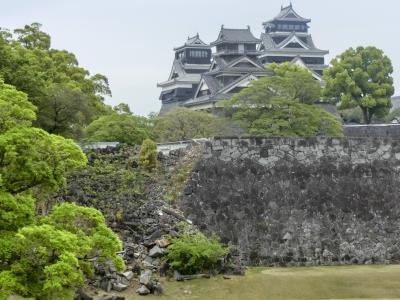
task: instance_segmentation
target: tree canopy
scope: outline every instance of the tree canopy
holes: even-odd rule
[[[224,106],[228,114],[241,125],[247,134],[252,135],[258,135],[288,137],[310,137],[319,135],[328,136],[342,136],[343,134],[341,123],[336,117],[314,104],[309,104],[315,97],[303,97],[306,93],[301,91],[300,86],[298,92],[294,92],[290,82],[294,85],[298,77],[305,73],[301,70],[298,76],[293,75],[285,77],[283,82],[279,74],[274,76],[262,78],[252,82],[251,86],[234,95],[232,99],[226,102]],[[281,69],[288,68],[284,64]]]
[[[291,63],[286,62],[279,64],[275,63],[267,65],[267,68],[273,71],[274,75],[269,80],[269,86],[276,91],[277,94],[290,100],[296,100],[302,103],[312,104],[320,100],[321,94],[321,84],[316,80],[308,69]]]
[[[6,84],[12,85],[28,95],[28,100],[38,108],[35,125],[52,133],[56,133],[68,137],[80,137],[81,130],[77,130],[77,126],[84,126],[110,110],[103,102],[105,96],[111,95],[107,78],[100,74],[90,75],[89,71],[79,66],[75,55],[65,50],[59,50],[51,48],[51,37],[41,30],[41,24],[33,23],[22,28],[14,30],[14,34],[4,29],[0,30],[0,75]],[[81,105],[81,110],[77,112],[77,104]],[[66,119],[67,114],[70,118]]]
[[[119,142],[131,145],[140,145],[146,138],[152,138],[153,126],[150,120],[144,117],[133,115],[127,104],[122,103],[114,107],[114,112],[99,118],[91,123],[86,129],[85,136],[86,136],[85,140],[89,142],[104,141]]]
[[[156,136],[159,142],[163,142],[185,140],[196,138],[210,137],[213,136],[218,135],[222,132],[224,125],[223,121],[215,116],[206,112],[194,111],[187,108],[177,108],[157,118],[154,130]]]
[[[16,90],[16,88],[10,85],[5,84],[3,80],[0,77],[0,134],[14,127],[19,126],[30,126],[36,118],[36,113],[35,115],[36,108],[33,104],[28,101],[26,94],[23,93]]]
[[[37,204],[65,185],[65,172],[82,167],[86,165],[86,157],[74,142],[57,135],[53,135],[41,129],[31,127],[31,122],[36,119],[35,108],[27,99],[26,94],[19,92],[13,87],[0,81],[0,112],[1,116],[0,131],[0,298],[5,298],[11,292],[40,299],[72,299],[73,289],[82,285],[85,277],[93,273],[93,265],[88,262],[88,258],[96,258],[100,261],[111,260],[119,270],[123,268],[123,261],[116,254],[122,247],[117,235],[107,228],[103,215],[95,209],[80,207],[73,204],[64,204],[54,209],[52,213],[41,219],[35,213]]]
[[[324,91],[324,96],[334,103],[338,103],[340,108],[345,109],[357,107],[361,108],[363,115],[364,123],[370,124],[374,116],[383,117],[387,115],[391,107],[391,97],[394,93],[393,80],[391,76],[393,69],[391,61],[381,50],[374,47],[359,47],[355,49],[350,48],[332,60],[331,65],[324,73],[324,79],[326,83]]]

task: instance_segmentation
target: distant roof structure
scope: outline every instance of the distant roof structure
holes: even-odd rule
[[[309,53],[313,52],[318,53],[328,54],[330,51],[318,49],[315,45],[311,36],[312,35],[304,35],[304,34],[300,36],[300,34],[295,32],[291,32],[286,36],[279,36],[275,37],[274,34],[268,34],[262,33],[261,35],[262,45],[264,49],[268,50],[281,49],[285,48],[288,51],[305,51]],[[298,43],[300,47],[293,49],[285,47],[292,42]]]
[[[251,33],[250,26],[249,26],[245,29],[231,29],[225,28],[222,24],[221,29],[217,40],[211,43],[211,46],[215,46],[218,45],[222,43],[259,43],[262,41],[261,40],[257,38]]]
[[[121,144],[118,142],[91,142],[93,143],[89,143],[79,144],[79,147],[84,150],[91,150],[89,149],[95,150],[99,150],[110,148],[115,148],[119,146]]]
[[[201,48],[211,48],[210,46],[201,40],[198,33],[195,36],[191,37],[189,36],[187,40],[184,44],[184,45],[177,47],[174,48],[174,51],[180,50],[187,47],[194,48],[200,47]]]
[[[299,15],[293,8],[292,3],[290,3],[290,5],[285,7],[281,7],[281,12],[273,19],[269,21],[263,23],[264,26],[270,23],[277,22],[275,21],[288,22],[298,22],[307,23],[311,22],[311,19],[304,18]]]
[[[400,96],[395,96],[393,97],[392,98],[392,110],[400,108]]]

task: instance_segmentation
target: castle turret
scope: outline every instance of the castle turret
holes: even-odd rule
[[[229,29],[222,26],[217,39],[210,45],[215,47],[215,52],[213,55],[213,60],[208,72],[203,73],[198,87],[193,98],[187,101],[183,105],[197,110],[212,109],[215,107],[215,103],[221,100],[228,99],[233,95],[249,85],[251,81],[263,76],[272,74],[265,69],[258,58],[259,53],[257,47],[261,40],[254,37],[249,26],[244,29]]]
[[[260,54],[257,50],[257,45],[262,41],[254,37],[250,30],[249,26],[245,29],[229,29],[222,26],[219,34],[217,40],[211,43],[211,46],[217,47],[214,56],[224,57],[225,60],[229,61],[234,59],[240,56],[247,55],[245,56],[255,57]]]
[[[311,20],[302,17],[294,11],[292,4],[281,8],[281,12],[273,19],[263,23],[265,32],[261,36],[262,43],[259,49],[262,53],[259,57],[264,64],[273,63],[292,62],[308,68],[312,71],[315,78],[321,80],[323,70],[327,67],[325,64],[325,56],[329,51],[318,49],[315,45],[309,32],[309,24]]]
[[[207,71],[210,67],[211,55],[211,46],[203,42],[198,35],[188,38],[184,45],[174,48],[175,54],[172,68],[168,80],[157,84],[157,86],[163,88],[159,99],[162,101],[162,107],[160,113],[164,113],[179,105],[183,102],[193,97],[195,91],[201,78],[201,74]]]

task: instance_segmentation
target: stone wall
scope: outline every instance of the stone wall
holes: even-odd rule
[[[400,124],[371,124],[369,125],[344,125],[343,127],[345,136],[350,137],[363,137],[365,138],[370,137],[391,138],[400,139]]]
[[[204,230],[217,233],[225,243],[237,245],[245,263],[256,265],[292,265],[392,263],[400,262],[400,177],[400,140],[382,139],[359,139],[355,138],[337,139],[324,138],[306,139],[262,138],[217,138],[205,143],[203,156],[192,172],[180,205],[187,217]]]

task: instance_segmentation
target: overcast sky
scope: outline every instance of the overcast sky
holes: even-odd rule
[[[169,74],[173,58],[173,48],[184,43],[188,35],[199,33],[204,42],[211,42],[217,38],[221,24],[228,28],[244,28],[249,24],[254,35],[258,37],[262,30],[262,22],[269,20],[279,13],[281,5],[289,5],[289,0],[105,0],[0,0],[0,27],[12,29],[34,22],[43,23],[43,30],[51,35],[53,48],[65,49],[74,53],[82,66],[94,73],[102,73],[109,78],[113,97],[106,102],[113,105],[123,102],[127,102],[135,113],[145,115],[160,108],[158,82],[166,80]],[[400,19],[398,15],[400,8],[400,0],[292,0],[295,10],[304,17],[312,19],[311,30],[316,46],[330,51],[327,61],[349,47],[373,45],[382,49],[393,61],[396,95],[400,94]]]

